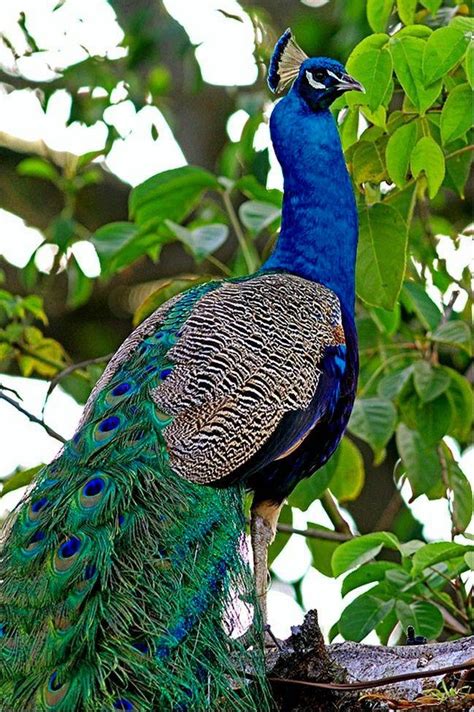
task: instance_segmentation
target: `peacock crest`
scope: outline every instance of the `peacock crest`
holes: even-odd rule
[[[296,42],[293,36],[290,28],[288,28],[279,39],[275,47],[271,60],[268,73],[268,85],[272,92],[279,93],[298,76],[301,65],[308,57]]]

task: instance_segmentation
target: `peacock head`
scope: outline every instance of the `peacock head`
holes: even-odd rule
[[[293,84],[292,90],[297,92],[303,99],[312,111],[316,111],[328,108],[333,101],[344,92],[351,90],[364,91],[363,86],[346,72],[344,66],[336,60],[324,57],[309,58],[297,44],[292,35],[291,30],[287,29],[277,42],[271,60],[268,73],[268,85],[273,92],[280,92],[289,84]]]

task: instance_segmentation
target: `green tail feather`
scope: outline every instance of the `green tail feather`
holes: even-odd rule
[[[171,472],[161,431],[168,421],[147,397],[150,389],[165,375],[167,351],[177,328],[175,319],[168,315],[166,339],[148,338],[132,354],[97,397],[88,420],[55,461],[40,473],[36,486],[14,516],[0,562],[0,712],[21,710],[61,712],[117,710],[186,712],[208,710],[263,711],[271,709],[265,679],[263,652],[252,575],[242,556],[244,526],[243,491],[239,486],[218,490],[189,483]],[[244,636],[234,629],[238,605],[254,612],[254,627]]]

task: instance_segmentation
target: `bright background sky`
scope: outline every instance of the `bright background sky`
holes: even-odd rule
[[[56,91],[44,110],[35,92],[29,90],[0,92],[0,143],[13,149],[53,156],[59,164],[64,163],[66,151],[78,155],[103,148],[107,133],[106,122],[115,126],[120,135],[108,156],[106,168],[133,186],[159,171],[186,164],[186,159],[163,116],[156,107],[147,106],[137,112],[120,82],[113,93],[114,105],[105,111],[104,120],[88,127],[75,122],[66,127],[72,102],[66,91]],[[57,0],[8,0],[0,4],[0,27],[20,53],[25,48],[23,35],[17,26],[18,12],[26,11],[30,31],[40,45],[48,46],[48,51],[18,60],[16,67],[27,79],[38,81],[54,79],[58,70],[86,58],[87,52],[113,58],[121,56],[125,50],[118,46],[124,36],[112,10],[105,0],[66,0],[60,9],[52,13]],[[215,84],[250,85],[256,80],[257,70],[253,56],[253,28],[234,0],[164,0],[165,7],[184,27],[193,43],[199,44],[196,54],[205,81]],[[302,590],[305,608],[318,607],[323,630],[326,634],[341,612],[340,582],[326,577],[310,567],[311,558],[303,537],[293,536],[274,564],[274,570],[283,581],[296,581],[304,575]],[[27,468],[53,459],[59,443],[7,404],[0,401],[0,419],[2,430],[0,478],[18,467]],[[20,218],[0,209],[0,253],[15,266],[24,267],[34,250],[42,241],[41,232],[27,226]],[[289,584],[277,583],[269,593],[269,619],[275,634],[281,637],[288,635],[290,626],[302,622],[303,611],[293,598]],[[50,426],[65,437],[72,436],[82,410],[73,399],[57,388],[48,402],[44,418]],[[425,524],[424,535],[433,540],[450,537],[450,520],[445,500],[430,502],[423,495],[411,505],[414,515]],[[1,376],[1,383],[18,391],[27,410],[40,416],[48,384],[38,380]],[[471,246],[468,238],[462,238],[456,250],[450,237],[439,241],[439,255],[447,260],[449,270],[454,277],[460,277],[464,265],[469,262]],[[74,245],[74,253],[85,273],[92,277],[99,274],[100,268],[92,245],[84,242]],[[320,504],[316,502],[305,515],[295,510],[295,527],[304,528],[308,520],[332,526]],[[229,117],[228,132],[232,140],[239,139],[247,114],[241,110]],[[36,254],[37,267],[48,272],[52,263],[51,247],[46,245]],[[272,154],[269,187],[282,187],[281,172]],[[0,44],[0,63],[12,72],[16,68],[11,52]],[[459,462],[466,474],[474,471],[474,447]],[[10,510],[18,500],[22,490],[0,499],[0,508]],[[263,123],[256,137],[259,149],[269,145],[268,129]],[[242,16],[242,23],[225,18],[217,8]],[[429,295],[440,304],[441,294],[434,286]],[[328,0],[304,0],[304,4],[316,7]],[[454,308],[462,309],[466,295],[462,293]],[[153,140],[150,128],[153,123],[158,130],[158,140]],[[344,605],[363,591],[359,589],[345,598]],[[377,642],[376,634],[371,634],[366,642]],[[450,440],[450,445],[456,452],[456,444]]]

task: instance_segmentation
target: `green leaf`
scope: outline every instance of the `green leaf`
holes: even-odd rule
[[[412,152],[410,162],[412,174],[416,179],[423,171],[426,176],[428,184],[429,196],[433,200],[442,184],[445,174],[445,162],[444,155],[441,149],[434,139],[430,136],[425,136],[418,141]]]
[[[385,156],[385,137],[380,141],[371,141],[361,140],[356,144],[352,160],[352,172],[354,180],[358,186],[366,182],[380,183],[386,177]]]
[[[412,561],[412,567],[411,574],[414,576],[421,574],[424,570],[441,562],[446,562],[455,558],[464,556],[467,552],[474,551],[474,546],[470,545],[466,546],[452,542],[434,542],[421,547],[414,555]]]
[[[332,561],[332,567],[334,576],[338,576],[343,573],[374,559],[384,546],[388,548],[398,550],[399,542],[395,535],[389,532],[376,532],[369,534],[355,537],[349,541],[344,543],[335,551]]]
[[[445,393],[421,405],[418,420],[418,429],[426,443],[434,445],[440,441],[448,432],[450,427],[452,415],[450,402]],[[435,498],[443,495],[443,493],[436,494],[436,490],[430,490],[427,494]]]
[[[463,376],[453,369],[444,367],[444,371],[450,376],[450,385],[446,393],[451,405],[452,419],[449,432],[454,437],[461,442],[470,442],[471,428],[473,420],[473,394],[468,380]]]
[[[337,461],[339,453],[337,452],[330,458],[328,462],[309,478],[301,480],[288,498],[289,505],[305,511],[317,498],[318,500],[328,487],[336,469]]]
[[[472,355],[471,336],[469,326],[464,322],[460,320],[453,320],[442,324],[431,334],[431,339],[436,342],[445,344],[463,349],[468,355]]]
[[[67,273],[68,279],[68,288],[67,303],[68,307],[75,309],[84,304],[89,300],[93,290],[93,281],[84,274],[75,257],[73,255],[69,260]]]
[[[400,311],[400,305],[397,303],[392,311],[390,311],[377,307],[373,307],[370,311],[371,315],[381,332],[391,336],[396,333],[400,325],[401,316]]]
[[[409,604],[402,600],[396,601],[396,614],[405,631],[409,626],[413,626],[416,635],[423,636],[429,639],[435,639],[439,636],[443,629],[444,623],[442,614],[438,608],[431,603],[424,601],[415,601]]]
[[[451,453],[445,445],[444,447],[447,469],[447,479],[449,487],[452,491],[453,495],[452,512],[453,523],[457,534],[464,532],[471,522],[473,511],[473,493],[469,481],[453,458]]]
[[[374,32],[384,32],[386,28],[393,6],[393,0],[367,0],[367,18],[370,26]]]
[[[176,278],[166,278],[159,281],[157,289],[149,296],[142,303],[134,313],[133,321],[133,325],[136,326],[149,316],[165,302],[174,296],[190,288],[209,281],[211,278],[205,275],[183,275]]]
[[[60,178],[59,173],[53,165],[44,159],[39,157],[28,157],[19,162],[16,170],[19,175],[33,177],[48,180],[54,183]]]
[[[377,390],[378,395],[382,398],[392,400],[398,396],[410,379],[413,371],[413,366],[411,365],[405,368],[395,371],[383,377],[379,382]]]
[[[414,499],[420,495],[428,492],[441,481],[441,467],[439,459],[434,448],[428,445],[422,437],[417,431],[409,429],[405,424],[401,423],[398,427],[396,433],[397,447],[406,469],[407,477],[410,483]]]
[[[339,542],[326,540],[318,540],[307,537],[306,542],[312,554],[312,564],[315,568],[326,576],[332,578],[333,576],[331,562],[334,552],[340,544]],[[328,528],[312,522],[308,522],[308,528],[312,528],[321,531],[332,531]]]
[[[239,206],[239,216],[244,226],[256,235],[266,228],[271,226],[274,222],[278,220],[281,214],[281,209],[272,203],[257,201],[248,201]]]
[[[401,295],[404,305],[410,310],[414,312],[426,330],[432,330],[437,327],[441,319],[442,314],[438,307],[427,294],[425,288],[417,282],[405,282]]]
[[[358,93],[358,99],[357,103],[366,104],[374,112],[382,103],[392,78],[393,62],[390,52],[384,47],[367,49],[365,52],[357,52],[350,56],[347,62],[347,71],[362,83],[366,94]]]
[[[415,388],[422,402],[430,402],[446,390],[450,384],[449,374],[443,368],[432,366],[427,360],[415,362],[413,371],[414,375],[414,382]]]
[[[60,343],[51,338],[45,338],[41,331],[35,327],[29,326],[25,327],[18,325],[23,332],[20,339],[27,348],[28,353],[19,357],[18,362],[22,375],[28,377],[35,371],[42,376],[50,378],[65,366],[64,350]]]
[[[343,438],[338,448],[338,456],[336,462],[336,467],[329,484],[331,490],[339,502],[353,501],[358,497],[362,489],[365,479],[364,465],[361,453],[355,445],[347,438]]]
[[[399,16],[402,21],[406,25],[410,25],[414,23],[415,11],[417,4],[417,0],[397,0],[397,7]]]
[[[442,4],[443,0],[420,0],[421,4],[427,9],[434,15],[438,10]]]
[[[9,476],[4,482],[1,492],[1,496],[20,488],[29,485],[33,480],[35,476],[44,466],[44,463],[39,465],[22,471],[16,472]]]
[[[109,277],[146,253],[148,249],[157,244],[160,238],[155,234],[142,234],[134,223],[120,222],[114,222],[100,228],[92,235],[91,240],[96,249],[101,265],[101,273],[103,277]]]
[[[332,643],[335,638],[339,633],[339,621],[336,621],[331,627],[328,636],[329,643]]]
[[[474,42],[471,40],[469,43],[465,58],[465,70],[468,81],[471,88],[474,88]]]
[[[346,607],[342,613],[339,623],[339,632],[345,639],[359,642],[365,638],[391,611],[394,605],[394,600],[384,601],[368,594],[363,594]]]
[[[432,34],[432,29],[426,25],[412,24],[399,30],[396,34],[398,38],[405,37],[413,37],[425,40]]]
[[[388,44],[390,38],[388,34],[382,33],[374,33],[376,34],[371,34],[364,38],[355,46],[346,62],[352,61],[360,55],[363,55],[371,50],[379,50]]]
[[[400,36],[396,34],[392,39],[390,44],[394,65],[395,72],[402,87],[410,100],[422,115],[436,100],[441,90],[441,79],[428,87],[424,87],[424,79],[422,71],[422,64],[425,45],[425,41],[417,37],[407,36]]]
[[[399,566],[394,568],[387,571],[385,577],[387,589],[392,591],[394,586],[397,590],[397,592],[404,592],[406,589],[411,587],[413,583],[409,574],[402,566]]]
[[[465,188],[470,175],[471,168],[473,161],[472,151],[467,152],[451,156],[446,162],[448,176],[452,183],[454,188],[463,200],[465,196]]]
[[[469,43],[469,39],[462,32],[451,27],[443,27],[434,31],[427,40],[424,50],[423,61],[422,65],[425,85],[429,85],[435,81],[441,78],[451,70],[462,58]]]
[[[343,149],[345,151],[351,146],[357,142],[358,137],[359,115],[359,109],[356,107],[347,109],[347,110],[342,123],[339,127]]]
[[[367,105],[361,105],[360,110],[363,115],[374,127],[378,127],[386,131],[387,115],[387,109],[382,105],[378,106],[373,112]],[[386,138],[384,135],[379,142],[375,144],[384,150],[386,147]],[[389,85],[390,91],[390,98],[393,93],[394,84],[392,80]],[[383,99],[385,103],[386,94]],[[383,163],[385,167],[384,160]]]
[[[275,538],[270,546],[268,550],[268,565],[270,566],[284,548],[289,541],[290,535],[281,532],[277,532]],[[291,526],[293,522],[292,510],[290,506],[284,505],[280,513],[278,521],[281,523],[286,524]]]
[[[450,21],[449,26],[467,33],[474,33],[474,18],[465,16],[457,15]]]
[[[386,149],[386,162],[388,174],[397,187],[401,188],[407,183],[407,174],[410,164],[410,158],[412,151],[416,144],[418,129],[416,122],[412,121],[397,128],[393,134],[389,138]]]
[[[389,641],[391,635],[397,624],[397,619],[394,608],[376,627],[376,632],[382,645],[387,645]]]
[[[394,308],[404,278],[406,259],[407,235],[406,225],[400,214],[390,206],[379,203],[369,207],[363,208],[359,214],[360,225],[359,232],[359,244],[357,258],[356,281],[357,292],[361,299],[374,306],[379,306],[390,310]]]
[[[239,189],[241,192],[249,198],[267,203],[271,203],[277,207],[281,207],[283,195],[282,191],[275,189],[268,189],[263,185],[252,175],[250,175],[241,177],[235,184],[235,188]]]
[[[192,230],[184,227],[170,220],[165,220],[165,224],[173,233],[189,250],[198,264],[199,264],[211,254],[217,250],[226,240],[229,233],[229,229],[227,225],[219,223],[200,226]]]
[[[385,577],[385,572],[391,569],[399,568],[399,565],[391,562],[383,561],[375,561],[364,565],[347,575],[344,579],[342,584],[341,593],[343,597],[352,590],[370,583],[383,581]]]
[[[394,431],[397,419],[396,409],[390,400],[379,398],[367,398],[361,399],[357,398],[355,402],[349,423],[349,430],[355,435],[369,444],[375,452],[381,451],[389,441]]]
[[[473,93],[468,83],[464,83],[455,87],[449,94],[447,100],[442,109],[440,126],[441,130],[441,136],[443,144],[447,144],[463,136],[473,124],[472,112]]]
[[[208,190],[221,191],[221,187],[216,177],[206,170],[193,166],[184,166],[157,174],[131,190],[129,206],[131,218],[140,226],[156,225],[165,219],[180,223],[197,206],[203,194]]]
[[[424,542],[417,539],[404,542],[400,545],[400,551],[403,559],[411,557],[418,549],[424,546]]]
[[[73,219],[64,217],[60,215],[53,219],[48,228],[48,232],[51,241],[59,247],[60,252],[65,252],[67,248],[75,236],[76,227],[76,223]]]
[[[24,297],[21,301],[21,306],[36,318],[46,325],[48,324],[48,319],[46,314],[44,310],[44,302],[43,298],[37,295],[31,294]]]
[[[434,445],[448,432],[451,422],[451,408],[450,403],[446,395],[442,394],[427,402],[422,402],[415,390],[407,393],[403,393],[399,401],[403,421],[411,428],[417,430],[422,437],[426,444]]]

